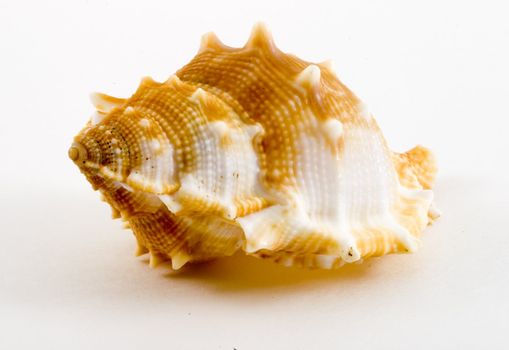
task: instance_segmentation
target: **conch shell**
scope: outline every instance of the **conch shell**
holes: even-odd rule
[[[213,33],[204,35],[198,55],[162,84],[145,77],[134,95],[126,99],[115,98],[102,94],[91,95],[97,112],[74,140],[68,154],[92,185],[112,207],[114,217],[121,217],[132,230],[138,242],[137,256],[149,252],[151,267],[168,259],[176,270],[187,263],[231,255],[238,251],[284,264],[331,269],[369,257],[401,252],[413,252],[420,246],[419,233],[437,216],[432,207],[432,186],[436,171],[434,158],[428,150],[420,146],[402,154],[390,152],[377,124],[362,102],[338,80],[328,63],[309,63],[279,50],[263,25],[256,25],[247,44],[241,48],[232,48],[221,43]]]

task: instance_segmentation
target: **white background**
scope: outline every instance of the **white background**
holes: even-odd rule
[[[0,5],[0,224],[0,348],[77,349],[107,348],[216,349],[316,349],[398,348],[418,349],[507,349],[509,328],[509,199],[508,150],[509,9],[504,1],[372,1],[257,1],[227,3],[223,1],[95,1],[29,2],[1,0]],[[434,195],[443,216],[423,233],[424,247],[414,255],[390,256],[334,271],[312,271],[284,268],[264,261],[238,256],[172,273],[168,268],[150,269],[145,258],[133,258],[135,243],[131,233],[109,218],[109,210],[67,157],[67,147],[93,111],[87,95],[96,90],[124,98],[133,93],[143,75],[162,81],[192,58],[198,48],[201,34],[213,30],[229,46],[243,46],[253,24],[260,19],[268,24],[279,47],[312,62],[332,58],[339,77],[370,106],[393,150],[404,151],[419,143],[434,149],[441,166]]]

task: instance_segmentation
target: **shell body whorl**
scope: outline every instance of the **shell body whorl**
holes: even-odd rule
[[[204,35],[198,55],[165,82],[159,83],[147,78],[143,79],[137,91],[129,99],[119,99],[96,93],[91,98],[98,111],[76,138],[68,154],[91,183],[111,206],[115,216],[123,218],[135,234],[139,247],[137,254],[151,253],[151,266],[168,259],[176,269],[190,261],[200,261],[233,254],[240,249],[248,254],[271,259],[286,265],[332,268],[369,257],[417,250],[421,231],[436,217],[431,207],[433,195],[431,190],[436,170],[434,159],[428,150],[419,146],[404,154],[390,152],[374,119],[359,99],[338,80],[328,64],[312,64],[278,50],[264,27],[257,25],[245,47],[237,49],[225,46],[212,34]]]

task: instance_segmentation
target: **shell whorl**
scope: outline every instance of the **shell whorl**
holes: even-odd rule
[[[396,154],[389,150],[375,121],[358,98],[337,79],[329,63],[312,64],[280,51],[263,25],[256,25],[246,45],[241,48],[227,47],[213,33],[203,36],[198,55],[165,82],[159,83],[145,77],[131,98],[120,99],[101,94],[91,95],[98,112],[76,138],[69,154],[95,188],[99,189],[111,206],[131,227],[138,241],[137,254],[151,253],[151,266],[170,258],[175,269],[190,261],[198,261],[232,254],[240,248],[249,254],[272,259],[287,265],[332,268],[368,257],[394,252],[413,251],[419,246],[418,235],[428,223],[432,194],[430,190],[436,168],[429,152],[421,147],[404,154]]]

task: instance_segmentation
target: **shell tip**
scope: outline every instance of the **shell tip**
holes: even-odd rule
[[[69,157],[72,161],[76,161],[79,157],[79,152],[75,147],[71,147],[68,151],[68,155]]]

